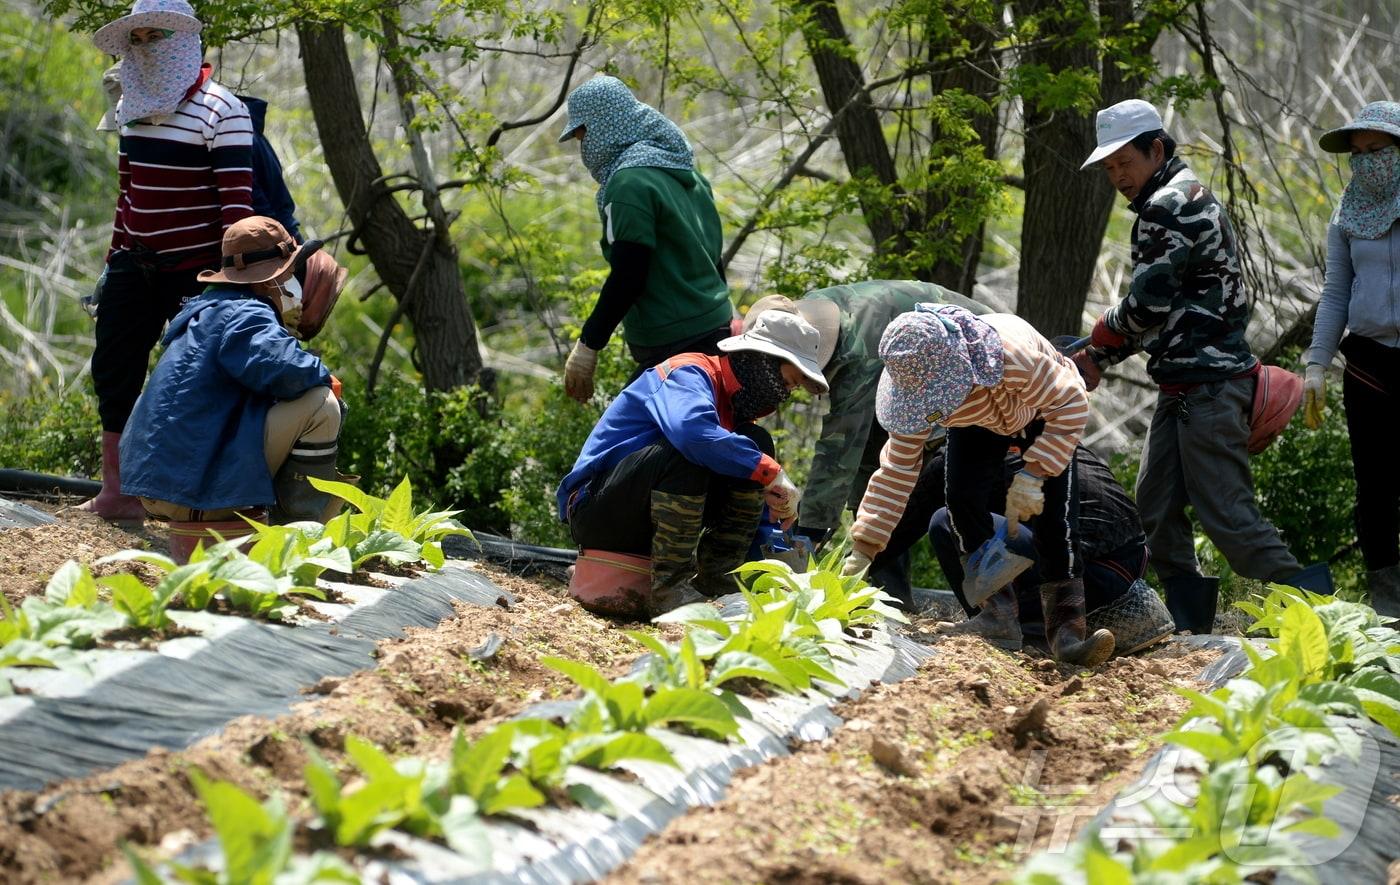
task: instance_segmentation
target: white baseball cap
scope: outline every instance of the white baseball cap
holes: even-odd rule
[[[1097,146],[1081,166],[1081,170],[1101,161],[1139,135],[1164,129],[1161,117],[1156,109],[1148,102],[1138,99],[1128,99],[1101,110],[1096,115]]]

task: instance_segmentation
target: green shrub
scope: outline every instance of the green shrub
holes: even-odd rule
[[[26,395],[19,397],[0,389],[0,467],[84,477],[97,477],[100,473],[100,423],[96,408],[96,399],[86,384],[75,384],[66,389],[36,388]]]

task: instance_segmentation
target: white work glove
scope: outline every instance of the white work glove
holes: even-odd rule
[[[1323,422],[1323,414],[1326,404],[1325,365],[1317,363],[1311,363],[1305,368],[1304,381],[1304,423],[1310,429],[1316,430],[1321,427]]]
[[[872,563],[872,558],[864,553],[853,549],[844,560],[841,573],[843,577],[851,577],[865,572]]]
[[[1016,474],[1007,493],[1005,511],[1008,537],[1016,537],[1020,522],[1041,513],[1044,505],[1044,496],[1042,488],[1043,480],[1022,469]]]
[[[576,342],[567,359],[564,372],[564,381],[566,392],[570,397],[581,403],[586,403],[592,398],[594,390],[593,378],[597,367],[598,351],[588,348],[581,340]]]
[[[773,517],[782,522],[795,518],[798,512],[798,506],[801,496],[801,492],[790,479],[784,470],[780,470],[776,477],[765,488],[765,500]]]

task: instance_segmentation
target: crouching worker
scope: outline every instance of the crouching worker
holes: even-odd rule
[[[799,492],[775,458],[771,436],[752,422],[776,410],[799,384],[818,394],[828,389],[817,362],[821,334],[797,314],[768,310],[746,333],[718,341],[719,357],[689,352],[666,359],[627,386],[601,417],[557,493],[559,513],[582,551],[570,591],[587,609],[622,617],[654,616],[684,603],[736,590],[730,571],[744,561],[765,503],[778,518],[789,522],[796,517]]]
[[[297,340],[319,331],[346,275],[327,255],[313,255],[321,246],[316,240],[299,247],[281,224],[270,218],[254,215],[230,226],[222,238],[222,269],[199,274],[209,287],[184,305],[163,335],[165,349],[137,403],[121,443],[122,491],[140,497],[148,513],[157,519],[200,522],[232,520],[238,510],[270,506],[272,521],[325,520],[339,508],[340,500],[314,489],[307,478],[337,479],[336,456],[343,411],[331,389],[332,376],[318,357],[304,349]],[[304,270],[308,291],[304,299],[295,271]]]
[[[1039,587],[1050,648],[1056,660],[1091,667],[1112,655],[1115,637],[1104,629],[1087,635],[1074,454],[1088,416],[1087,394],[1076,366],[1022,319],[1002,313],[978,317],[958,306],[921,305],[890,323],[881,338],[879,354],[884,364],[876,395],[876,417],[890,435],[860,505],[852,534],[854,548],[843,569],[848,575],[863,572],[887,543],[920,476],[925,443],[937,424],[948,428],[945,459],[946,496],[961,556],[968,556],[994,534],[992,511],[1005,490],[1005,514],[1012,528],[1029,519],[1034,530],[1043,583]],[[1003,482],[1004,458],[1013,446],[1020,448],[1025,464],[1007,490]]]
[[[1128,655],[1152,645],[1176,632],[1173,618],[1157,593],[1144,581],[1149,555],[1137,508],[1105,462],[1089,449],[1081,445],[1075,450],[1074,475],[1077,491],[1087,632],[1102,628],[1114,634],[1116,655]],[[1032,560],[1032,565],[1014,580],[1010,593],[997,594],[980,611],[969,604],[963,590],[965,563],[947,507],[935,512],[928,533],[941,567],[970,619],[953,624],[940,624],[936,631],[945,635],[976,635],[997,646],[1018,651],[1024,639],[1044,639],[1043,612],[1038,590],[1041,579],[1033,530],[1025,523],[1006,543],[1011,552]],[[1008,486],[1025,463],[1013,452],[1004,460],[1003,487]],[[995,512],[991,518],[997,531],[1004,525],[1005,517]]]

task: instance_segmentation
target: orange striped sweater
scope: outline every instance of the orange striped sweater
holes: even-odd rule
[[[1023,455],[1027,471],[1043,477],[1061,474],[1069,462],[1089,416],[1087,395],[1080,375],[1073,363],[1021,318],[1006,313],[982,316],[1001,336],[1005,353],[1005,370],[1001,384],[991,387],[974,386],[965,401],[942,422],[947,427],[979,426],[1008,437],[1020,432],[1035,419],[1044,418],[1045,428]],[[902,516],[921,469],[925,444],[930,433],[915,435],[891,435],[880,454],[880,466],[872,476],[858,510],[852,535],[856,549],[872,557],[886,546],[892,532]]]

